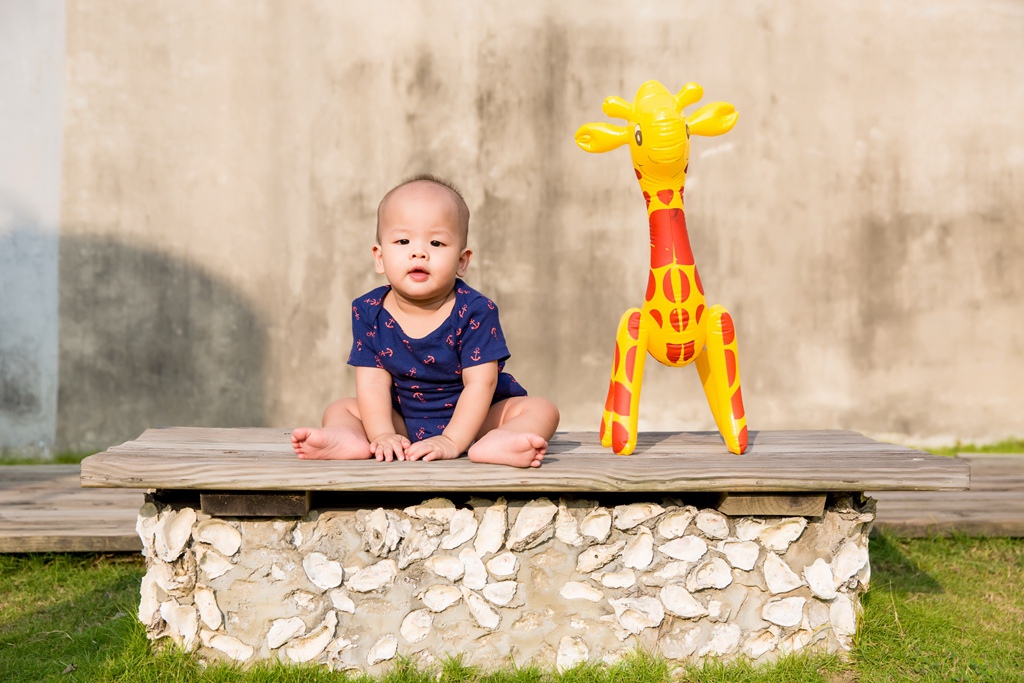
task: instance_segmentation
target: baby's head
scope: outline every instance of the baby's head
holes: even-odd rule
[[[376,243],[373,249],[376,271],[385,275],[395,291],[409,299],[427,301],[450,294],[457,278],[465,275],[472,253],[467,247],[469,208],[457,189],[448,182],[433,176],[417,176],[398,185],[385,195],[378,206]]]
[[[404,201],[423,200],[440,205],[445,203],[451,212],[451,225],[460,239],[459,248],[465,248],[467,244],[470,214],[470,210],[461,193],[455,185],[445,179],[428,174],[420,174],[404,181],[387,192],[380,202],[377,211],[376,242],[381,243],[382,228],[388,227],[388,209]]]

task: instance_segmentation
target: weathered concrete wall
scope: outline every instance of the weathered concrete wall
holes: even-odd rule
[[[0,2],[0,448],[40,454],[49,453],[54,441],[57,409],[58,255],[57,238],[60,208],[61,146],[64,57],[64,7],[62,2],[17,3]]]
[[[632,97],[640,83],[653,77],[674,88],[695,79],[711,99],[731,100],[741,112],[737,127],[725,137],[695,140],[687,189],[688,223],[709,302],[728,305],[738,324],[744,392],[751,428],[845,427],[912,441],[995,438],[1023,434],[1024,372],[1024,230],[1024,133],[1017,119],[1024,106],[1024,10],[1015,2],[721,3],[288,3],[115,3],[68,2],[68,70],[61,265],[61,440],[73,446],[107,445],[159,423],[298,425],[316,423],[328,400],[354,391],[348,367],[349,300],[379,283],[370,260],[375,205],[386,189],[407,175],[432,170],[462,185],[473,211],[471,283],[497,299],[514,356],[508,367],[529,389],[559,403],[565,428],[597,429],[619,314],[642,300],[648,270],[645,208],[625,152],[591,157],[574,146],[573,133],[581,123],[604,119],[599,106],[606,95]],[[695,371],[648,365],[641,416],[645,429],[713,429]]]

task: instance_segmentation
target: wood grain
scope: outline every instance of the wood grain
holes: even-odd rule
[[[935,456],[901,446],[882,443],[849,431],[752,431],[749,451],[741,457],[727,452],[717,432],[642,433],[633,456],[617,456],[600,446],[595,432],[557,433],[541,468],[526,470],[501,466],[473,464],[464,458],[445,462],[301,461],[291,451],[288,429],[256,429],[165,428],[148,430],[139,438],[85,459],[82,464],[82,487],[100,487],[220,490],[372,491],[589,492],[810,492],[880,490],[960,490],[969,486],[969,469],[965,461]]]
[[[822,516],[827,498],[825,494],[809,495],[793,495],[781,493],[758,494],[724,493],[716,508],[719,512],[731,516]]]

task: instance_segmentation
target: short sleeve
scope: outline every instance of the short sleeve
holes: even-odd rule
[[[377,349],[375,323],[371,316],[371,311],[364,307],[360,306],[358,300],[352,304],[352,324],[353,342],[348,361],[348,365],[368,367],[381,367],[376,354]]]
[[[501,327],[497,308],[493,302],[480,294],[469,302],[458,323],[460,329],[458,350],[462,367],[468,367],[494,361],[502,362],[509,358],[510,354]]]

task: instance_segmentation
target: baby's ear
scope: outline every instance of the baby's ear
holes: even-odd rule
[[[459,278],[464,277],[467,273],[469,264],[472,256],[472,250],[467,247],[463,249],[459,259],[456,273]]]
[[[379,274],[384,274],[383,256],[382,249],[380,244],[375,244],[372,249],[373,258],[374,258],[375,271]]]
[[[575,140],[578,146],[585,151],[593,153],[601,153],[610,151],[628,143],[629,133],[625,127],[606,123],[589,123],[580,127],[575,134]]]

